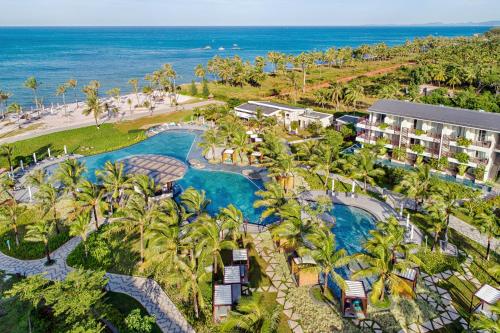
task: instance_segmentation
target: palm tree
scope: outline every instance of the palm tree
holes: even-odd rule
[[[11,200],[11,202],[7,204],[3,204],[0,210],[0,222],[8,228],[10,228],[14,231],[16,246],[19,246],[20,241],[19,240],[18,224],[18,220],[24,215],[27,210],[26,206],[18,204],[16,200]]]
[[[100,181],[104,187],[106,191],[106,195],[109,196],[111,210],[113,210],[113,206],[116,202],[119,206],[121,201],[124,191],[130,183],[124,171],[124,164],[120,162],[116,162],[106,161],[105,165],[103,170],[97,170],[96,173],[97,177]]]
[[[24,86],[27,88],[32,90],[34,94],[34,98],[35,104],[38,110],[38,114],[40,112],[39,107],[40,107],[38,98],[37,93],[37,91],[40,86],[40,82],[38,82],[34,76],[30,76],[24,83]]]
[[[76,90],[77,85],[78,87],[78,81],[75,79],[69,79],[66,84],[66,86],[72,89],[73,89],[75,102],[77,101]]]
[[[500,315],[500,303],[495,305],[491,306],[491,311],[494,316],[488,316],[482,313],[475,313],[472,317],[471,327],[479,332],[500,332],[500,322],[498,319]]]
[[[85,179],[80,186],[80,190],[77,195],[77,203],[84,211],[89,212],[91,211],[94,218],[95,227],[97,231],[99,227],[98,214],[98,209],[102,203],[103,191],[100,187]]]
[[[199,311],[205,307],[205,302],[202,290],[203,290],[202,286],[207,283],[210,279],[211,274],[205,270],[205,268],[195,256],[191,250],[189,255],[175,260],[167,283],[176,286],[179,293],[186,299],[191,298],[195,313],[195,317],[199,319]]]
[[[139,195],[134,195],[129,201],[124,209],[125,217],[121,218],[126,225],[128,231],[139,232],[140,240],[140,261],[142,265],[145,261],[144,248],[145,233],[148,232],[153,223],[158,222],[161,217],[161,212],[156,202],[152,201],[146,202],[143,196]]]
[[[2,202],[5,200],[9,200],[14,199],[14,196],[12,192],[13,189],[15,184],[13,179],[6,173],[5,173],[1,175],[0,176],[0,202]]]
[[[211,217],[207,215],[203,215],[194,222],[191,226],[190,234],[192,239],[195,240],[194,245],[197,254],[207,253],[206,254],[212,256],[213,269],[216,275],[219,267],[223,270],[223,261],[220,252],[225,249],[233,249],[237,247],[235,241],[221,238],[222,231],[218,223]]]
[[[211,155],[211,160],[215,160],[216,153],[215,152],[217,145],[221,143],[221,139],[219,134],[217,130],[215,129],[210,129],[206,131],[205,131],[202,136],[202,141],[198,143],[198,146],[202,148],[202,152],[205,157],[209,151],[211,152],[212,156]]]
[[[375,157],[371,153],[365,152],[361,152],[363,153],[358,154],[352,176],[356,179],[364,181],[364,190],[367,191],[367,184],[369,183],[373,185],[375,182],[375,177],[379,177],[385,174],[384,169],[377,167]]]
[[[315,172],[319,172],[325,176],[324,184],[325,192],[328,188],[328,182],[331,170],[334,165],[337,158],[337,150],[333,147],[325,143],[321,143],[315,146],[312,150],[312,155],[309,156],[309,160],[308,162],[312,167]],[[334,191],[334,189],[331,190]]]
[[[52,223],[54,223],[56,232],[58,234],[60,233],[57,208],[59,196],[59,190],[50,183],[44,183],[39,187],[38,191],[35,195],[36,199],[38,200],[40,205],[40,209],[44,212],[44,215],[51,212],[52,218]]]
[[[306,236],[311,232],[312,228],[311,220],[302,220],[302,208],[296,200],[290,200],[280,208],[277,214],[279,216],[281,223],[272,228],[271,233],[275,240],[279,240],[280,246],[285,246],[289,249],[296,249],[303,245]],[[285,242],[281,242],[282,239]]]
[[[369,248],[365,245],[365,249],[364,253],[360,253],[353,256],[354,259],[358,259],[363,263],[365,268],[361,268],[352,274],[352,279],[357,279],[369,277],[375,277],[375,281],[372,286],[371,298],[372,302],[381,301],[385,300],[385,290],[387,286],[393,295],[404,293],[412,294],[412,288],[396,273],[402,272],[410,267],[410,263],[405,259],[395,260],[392,245],[392,237],[388,236],[380,236],[378,239],[378,244]]]
[[[85,91],[87,98],[86,104],[82,114],[86,116],[92,114],[94,118],[97,130],[99,126],[98,120],[101,114],[104,113],[105,109],[100,101],[98,94],[98,90],[97,85],[89,85]]]
[[[475,217],[474,221],[478,228],[481,233],[487,235],[487,241],[486,260],[489,260],[490,255],[491,243],[491,239],[495,237],[499,237],[500,233],[500,220],[498,216],[493,212],[488,210]]]
[[[84,173],[87,171],[83,163],[76,159],[68,159],[60,164],[54,175],[56,181],[58,181],[63,185],[65,193],[71,194],[74,200],[76,200],[77,196],[76,192],[79,184],[82,181]]]
[[[337,111],[340,109],[340,106],[343,99],[344,89],[343,85],[340,83],[335,82],[330,84],[329,91],[331,102],[334,104]]]
[[[430,196],[432,182],[432,175],[430,171],[430,166],[426,164],[417,167],[416,172],[406,173],[399,185],[395,186],[397,191],[404,191],[407,197],[415,199],[417,208]]]
[[[140,194],[143,198],[146,205],[150,204],[149,203],[149,198],[153,197],[160,189],[159,185],[155,181],[154,179],[142,174],[137,174],[139,175],[134,175],[131,179],[131,187],[135,193]]]
[[[328,286],[328,276],[330,275],[332,279],[341,289],[345,290],[346,285],[342,276],[336,272],[336,270],[347,265],[350,262],[351,258],[344,249],[337,249],[335,239],[335,237],[329,229],[324,227],[322,228],[317,228],[305,238],[312,244],[312,249],[306,249],[305,252],[308,252],[320,266],[324,277],[323,293],[325,296]]]
[[[56,90],[56,96],[62,96],[62,99],[65,111],[65,114],[67,114],[67,106],[65,100],[65,95],[68,87],[67,84],[61,84],[63,85],[59,85]]]
[[[364,89],[361,85],[353,84],[349,84],[346,89],[343,97],[346,102],[355,108],[357,108],[357,105],[359,101],[363,98],[364,94]]]
[[[262,293],[255,293],[250,297],[241,299],[237,307],[237,311],[231,311],[230,316],[221,324],[220,328],[222,332],[231,332],[266,333],[277,332],[279,325],[281,311],[281,307],[277,305],[270,312],[266,306]]]
[[[13,171],[13,165],[12,160],[14,152],[14,148],[12,145],[8,145],[6,144],[1,146],[0,147],[0,156],[5,157],[7,160],[9,167],[10,172],[12,173]]]
[[[180,196],[181,203],[189,214],[190,214],[197,218],[206,212],[208,205],[212,202],[206,198],[206,194],[204,190],[198,191],[191,187],[187,188]]]
[[[195,68],[194,72],[195,76],[196,76],[202,80],[204,80],[206,76],[206,71],[202,64],[198,64]]]
[[[302,72],[303,85],[302,86],[302,92],[305,93],[306,91],[306,78],[307,72],[312,65],[313,65],[314,61],[310,54],[306,53],[302,53],[296,57],[293,58],[293,61],[294,65],[300,67]]]
[[[4,91],[0,90],[0,106],[4,106],[2,108],[2,119],[6,118],[5,117],[7,101],[12,95],[11,93]]]
[[[231,204],[226,207],[221,209],[217,219],[222,222],[221,227],[223,232],[227,230],[229,235],[230,235],[232,240],[236,242],[240,235],[240,230],[244,222],[243,213],[233,205]]]
[[[13,112],[17,114],[18,129],[19,128],[21,128],[20,119],[21,119],[22,107],[17,103],[13,103],[9,105],[7,109],[8,109],[9,112]]]
[[[275,177],[277,181],[281,182],[284,190],[288,193],[290,189],[290,185],[289,181],[294,179],[295,172],[298,170],[294,159],[292,155],[285,153],[280,153],[275,160],[271,160],[268,167],[269,171],[269,176]]]
[[[25,240],[31,242],[41,242],[44,244],[46,257],[47,258],[46,265],[49,265],[53,263],[53,261],[50,257],[49,238],[52,232],[52,228],[53,224],[47,222],[43,219],[38,218],[34,224],[27,226],[27,232],[25,236]]]
[[[263,184],[265,185],[265,190],[260,190],[255,193],[257,196],[262,197],[254,202],[254,208],[267,207],[262,213],[260,218],[263,220],[278,213],[280,208],[286,204],[290,197],[278,183],[274,181]]]
[[[250,150],[252,148],[251,147],[248,142],[248,135],[243,131],[239,131],[237,132],[236,132],[232,140],[232,145],[234,149],[235,153],[239,154],[240,162],[243,163],[243,154]]]
[[[442,200],[436,202],[432,201],[427,203],[425,208],[429,213],[430,218],[431,218],[433,223],[430,231],[434,234],[434,241],[431,250],[434,251],[438,242],[439,236],[446,227],[446,209],[445,205]]]
[[[453,184],[449,182],[439,182],[433,189],[433,193],[431,196],[431,201],[442,204],[445,216],[446,222],[446,228],[444,234],[445,238],[444,240],[447,245],[448,237],[448,229],[450,221],[450,217],[457,206],[462,196],[463,191],[460,186]]]
[[[138,106],[139,104],[139,98],[138,94],[139,90],[139,83],[138,79],[134,78],[129,80],[128,79],[128,84],[132,86],[133,90],[134,93],[136,97],[136,102]]]
[[[77,236],[81,237],[84,249],[85,257],[88,257],[88,251],[86,242],[87,240],[88,234],[90,231],[90,221],[91,219],[89,213],[78,214],[74,221],[70,225],[69,232],[70,236]]]

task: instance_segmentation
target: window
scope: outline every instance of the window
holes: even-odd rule
[[[458,127],[457,134],[458,137],[465,137],[466,129],[463,127]]]
[[[479,132],[477,138],[478,141],[486,141],[486,131],[482,130],[479,130]]]

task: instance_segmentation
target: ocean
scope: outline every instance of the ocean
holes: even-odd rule
[[[251,60],[260,55],[264,56],[269,51],[278,51],[293,54],[311,50],[324,50],[331,47],[358,46],[362,44],[372,44],[383,42],[389,45],[401,44],[416,37],[437,36],[469,36],[487,31],[489,27],[469,27],[56,27],[0,27],[0,89],[14,93],[9,100],[29,107],[33,102],[33,93],[22,85],[27,77],[35,76],[41,84],[39,91],[46,105],[52,102],[61,102],[60,98],[55,96],[56,87],[71,78],[77,79],[79,83],[77,95],[82,98],[81,87],[91,80],[100,80],[103,92],[113,87],[120,87],[123,93],[131,91],[126,82],[131,78],[142,78],[165,63],[171,63],[177,72],[179,83],[189,82],[194,78],[193,69],[199,63],[204,64],[215,55],[226,56],[238,55],[247,60]],[[74,101],[73,92],[68,92],[67,101]]]

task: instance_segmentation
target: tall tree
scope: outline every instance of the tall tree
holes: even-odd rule
[[[77,215],[76,219],[70,224],[69,232],[70,236],[77,236],[81,238],[84,249],[86,259],[88,255],[87,242],[87,238],[90,231],[90,221],[91,219],[89,213],[83,213]]]
[[[20,122],[22,110],[21,104],[20,106],[18,103],[13,103],[9,105],[7,109],[8,109],[9,112],[13,112],[17,114],[17,118],[18,128],[21,128],[21,124]]]
[[[40,115],[40,111],[39,109],[41,106],[39,101],[37,92],[39,87],[41,83],[37,81],[37,80],[34,76],[30,76],[24,83],[24,86],[27,88],[32,90],[33,91],[35,104],[38,112],[38,115]]]
[[[488,210],[477,216],[474,220],[478,228],[481,233],[487,236],[487,241],[486,260],[489,260],[490,257],[491,243],[492,238],[498,238],[500,235],[500,220],[496,213]]]
[[[49,223],[42,218],[38,218],[35,223],[27,226],[27,231],[25,236],[25,240],[31,242],[40,242],[44,244],[45,251],[47,262],[46,260],[46,264],[49,265],[53,263],[53,261],[50,256],[49,238],[52,232],[53,224]]]
[[[75,201],[77,198],[77,189],[80,183],[83,179],[84,174],[86,171],[85,165],[77,159],[71,158],[59,164],[59,166],[54,175],[55,180],[60,182],[63,185],[65,193],[70,194]]]
[[[94,118],[97,130],[100,126],[98,120],[102,113],[104,113],[105,109],[99,98],[99,91],[100,83],[97,81],[91,81],[83,90],[86,95],[86,103],[85,107],[82,112],[83,115],[88,115],[92,114]]]
[[[14,233],[15,237],[16,246],[19,246],[20,242],[19,237],[19,232],[18,227],[19,219],[25,214],[27,210],[26,206],[20,204],[15,200],[11,200],[8,204],[3,204],[0,210],[0,222],[5,226],[12,229]]]
[[[95,184],[85,179],[79,186],[79,191],[77,194],[77,202],[80,207],[86,212],[90,213],[91,211],[94,218],[95,225],[96,231],[99,227],[98,210],[102,202],[103,192],[102,188]]]
[[[355,168],[352,174],[355,179],[362,180],[364,183],[364,189],[366,192],[368,183],[373,185],[375,182],[375,178],[379,177],[384,175],[384,170],[376,165],[375,156],[368,152],[363,152],[358,154],[356,159]]]
[[[13,168],[13,161],[12,161],[14,153],[14,146],[6,144],[1,146],[0,147],[0,156],[5,157],[9,166],[9,169],[11,173],[14,171]]]
[[[132,86],[133,91],[136,97],[136,102],[138,106],[140,104],[138,92],[139,92],[139,83],[138,79],[134,78],[129,80],[128,79],[128,84]]]
[[[40,205],[40,209],[44,212],[44,215],[49,214],[51,215],[51,221],[54,225],[58,235],[60,232],[58,214],[57,208],[58,204],[59,194],[59,190],[51,183],[44,183],[38,188],[38,192],[35,195],[36,199],[38,200]]]

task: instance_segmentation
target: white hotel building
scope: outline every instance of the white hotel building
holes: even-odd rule
[[[319,112],[309,109],[281,104],[272,102],[256,101],[250,101],[234,108],[235,114],[239,117],[247,120],[256,117],[258,109],[259,109],[264,117],[274,117],[281,121],[285,120],[285,124],[290,127],[292,122],[297,122],[299,128],[305,128],[311,123],[316,122],[325,127],[332,125],[333,119],[333,115],[331,114]]]
[[[457,153],[464,152],[469,155],[468,174],[481,165],[485,167],[485,179],[496,180],[500,175],[500,114],[468,110],[464,109],[392,100],[379,100],[368,109],[369,117],[357,123],[357,142],[374,144],[381,137],[386,138],[386,147],[390,150],[397,147],[406,149],[410,159],[415,159],[418,154],[410,149],[414,145],[421,145],[425,147],[425,151],[421,155],[428,158],[438,158],[446,156],[453,167],[459,163],[454,157]],[[466,138],[470,145],[458,145],[463,139],[458,138]]]

